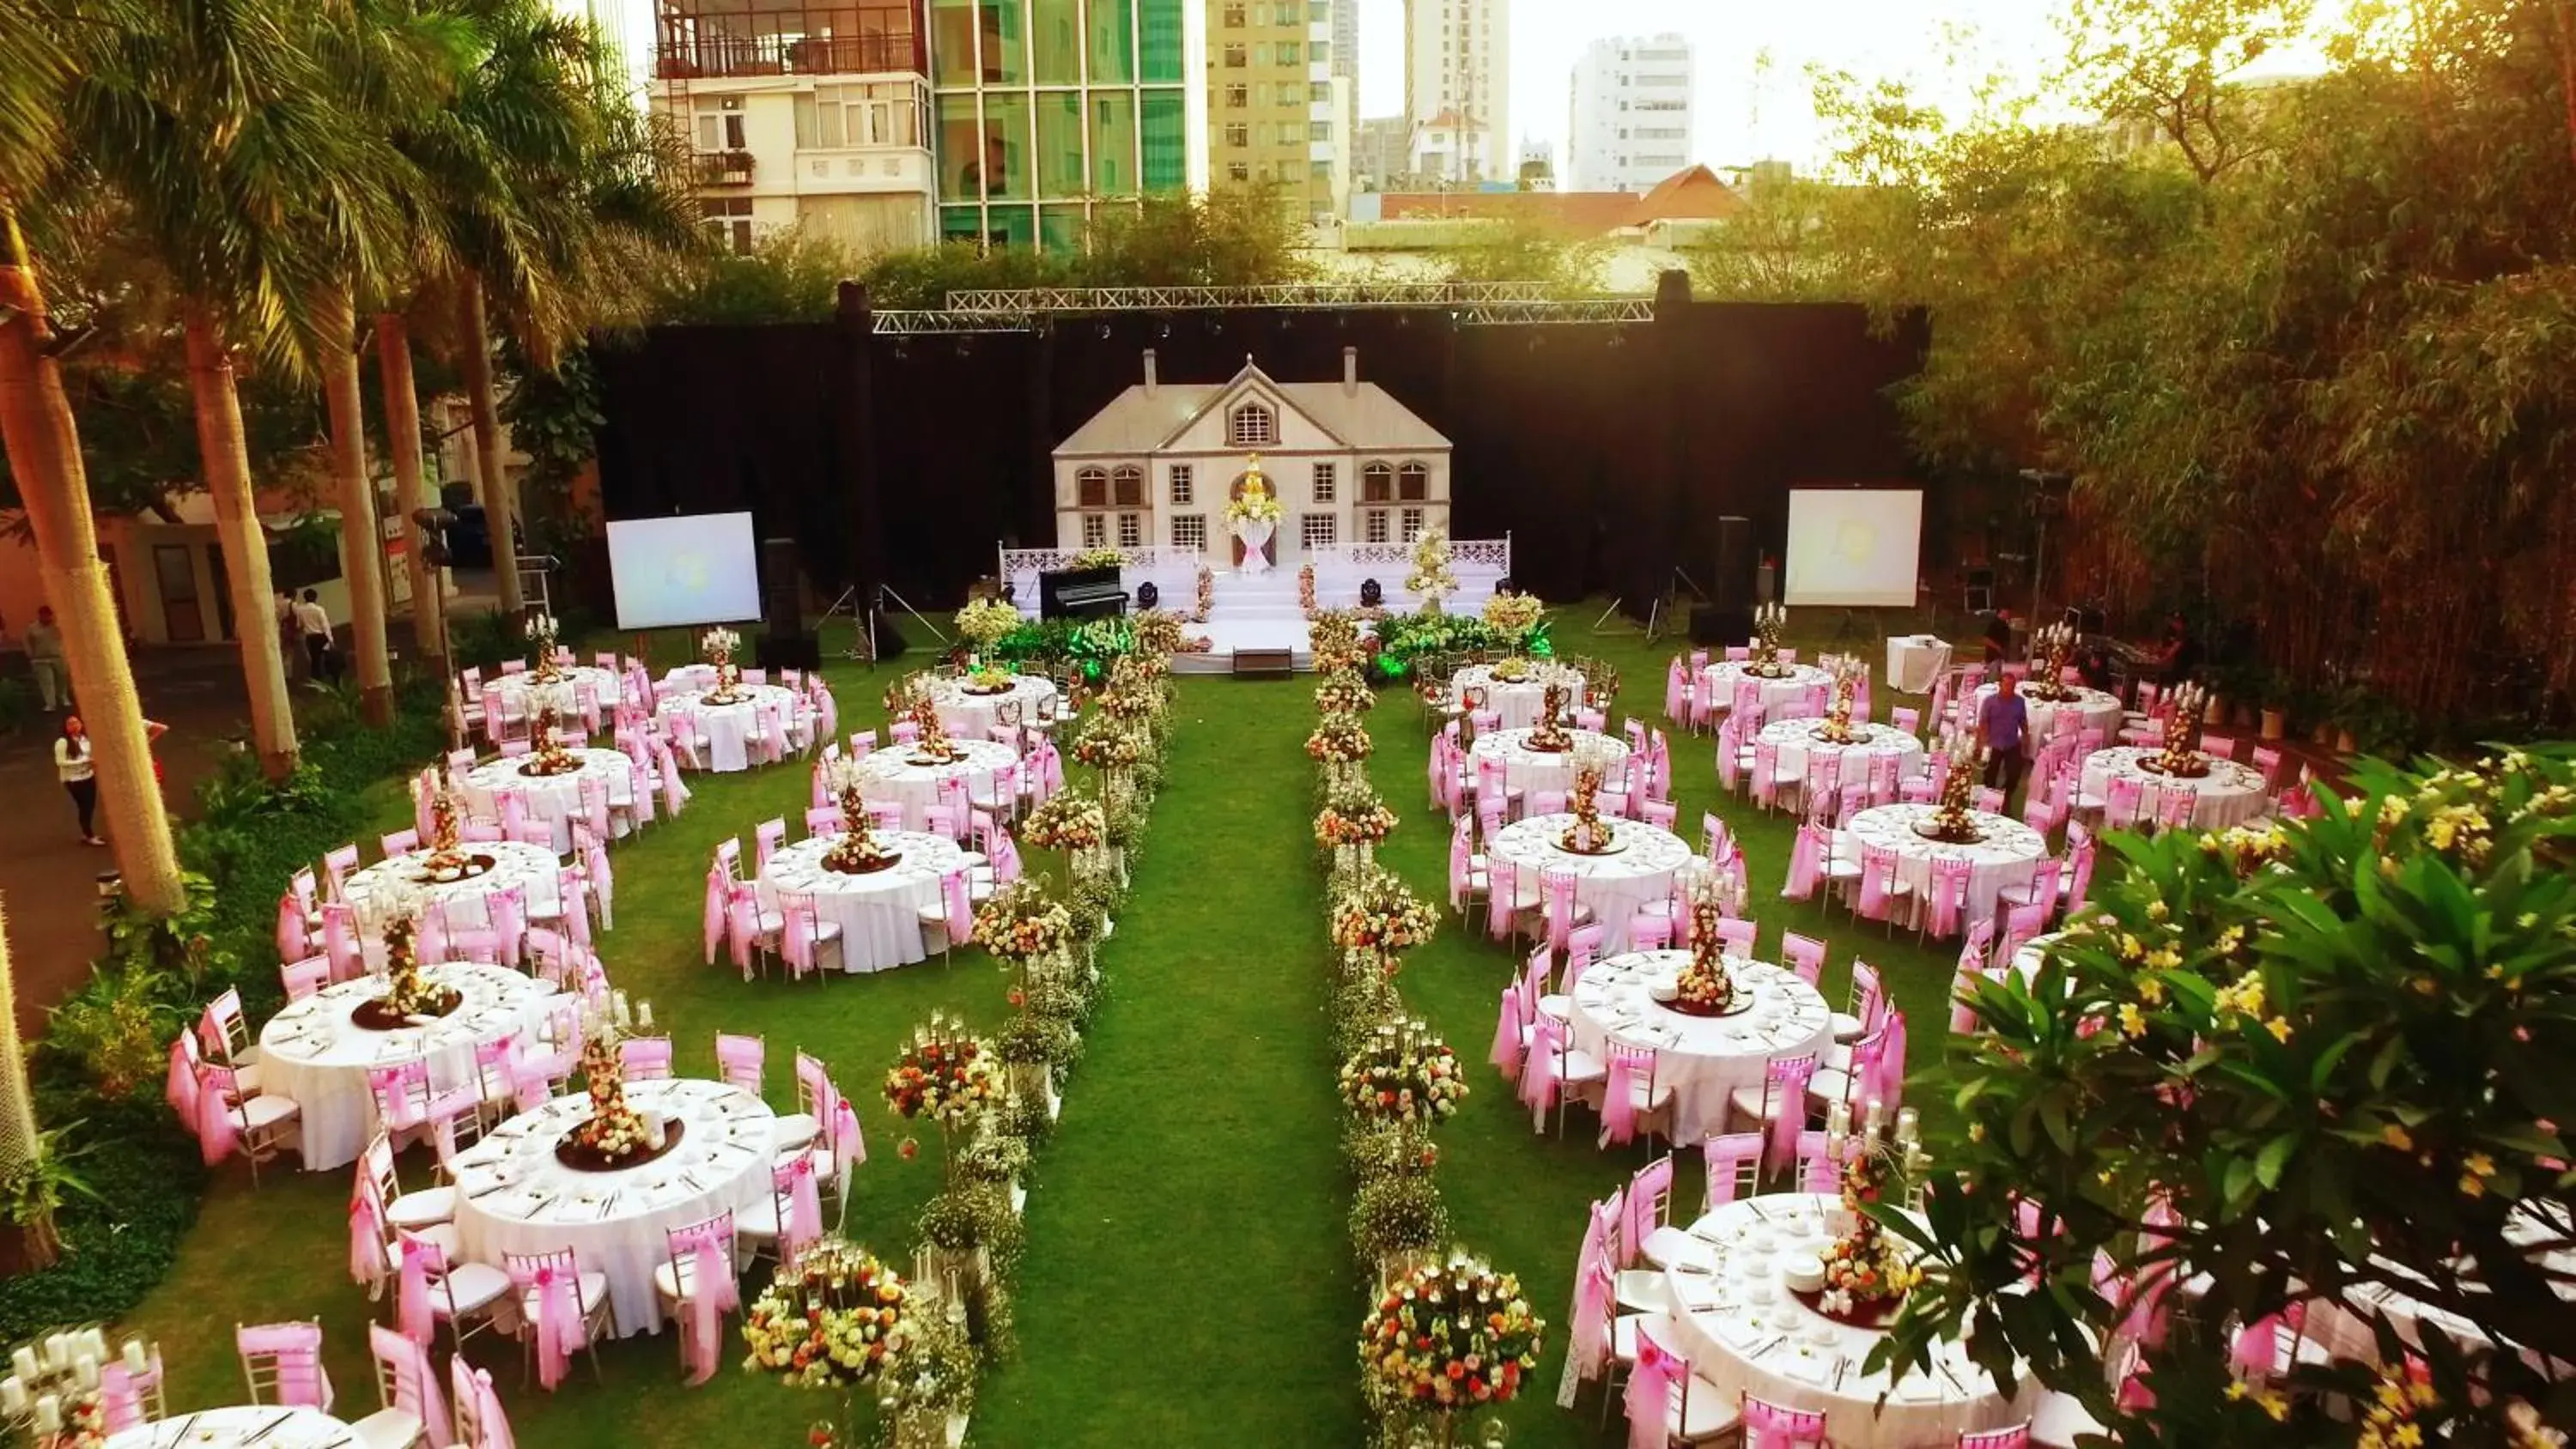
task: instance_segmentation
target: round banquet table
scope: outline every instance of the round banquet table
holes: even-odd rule
[[[1057,699],[1058,690],[1052,681],[1038,676],[1014,675],[1008,689],[990,695],[972,692],[963,676],[936,679],[928,686],[944,730],[957,738],[989,740],[1005,706],[1017,705],[1019,723],[1026,725],[1037,723],[1042,703]]]
[[[549,825],[558,854],[570,853],[573,844],[572,823],[583,817],[581,782],[594,779],[605,786],[611,803],[631,803],[633,786],[628,757],[616,749],[588,748],[570,751],[582,763],[579,771],[544,777],[523,772],[533,756],[506,757],[486,762],[465,773],[457,782],[471,816],[492,821],[502,818],[497,796],[502,790],[516,788],[525,793],[528,818]],[[623,829],[612,816],[612,828],[622,835]]]
[[[1562,869],[1577,876],[1576,902],[1589,906],[1604,929],[1603,953],[1614,954],[1626,950],[1630,920],[1644,903],[1669,897],[1676,873],[1692,858],[1688,845],[1672,832],[1634,820],[1606,816],[1617,850],[1607,855],[1578,855],[1562,849],[1559,839],[1575,820],[1571,814],[1530,816],[1505,827],[1487,842],[1488,870],[1513,869],[1515,881],[1538,893],[1542,871]],[[1500,893],[1507,899],[1513,892],[1507,887]]]
[[[1899,757],[1899,776],[1922,774],[1926,759],[1922,742],[1909,733],[1884,724],[1855,723],[1853,727],[1863,738],[1849,745],[1816,739],[1815,732],[1824,722],[1814,718],[1792,718],[1767,723],[1758,733],[1757,741],[1778,746],[1780,769],[1804,777],[1811,755],[1839,756],[1839,783],[1845,789],[1866,786],[1872,754],[1893,753]]]
[[[523,722],[532,721],[539,704],[551,705],[568,728],[579,719],[577,684],[590,684],[602,716],[612,715],[622,696],[621,677],[614,671],[585,664],[561,667],[558,678],[540,686],[533,673],[524,671],[487,676],[482,683],[487,690],[497,689],[506,719]],[[486,717],[485,736],[496,744],[502,736],[498,722]]]
[[[875,873],[856,875],[825,868],[820,861],[840,836],[813,837],[775,850],[756,885],[764,907],[774,907],[781,891],[812,895],[820,921],[841,926],[841,958],[845,972],[866,973],[918,962],[926,956],[918,911],[941,904],[941,876],[964,866],[964,852],[956,842],[938,834],[904,831],[876,833],[879,844],[900,854],[896,865]]]
[[[2461,1313],[2422,1300],[2395,1282],[2367,1282],[2348,1287],[2341,1302],[2311,1304],[2306,1336],[2332,1355],[2376,1363],[2381,1357],[2371,1319],[2384,1318],[2404,1343],[2421,1350],[2424,1329],[2430,1326],[2465,1349],[2498,1346],[2511,1351],[2521,1347],[2509,1340],[2502,1344]],[[2501,1236],[2544,1271],[2561,1275],[2553,1292],[2562,1300],[2576,1306],[2576,1288],[2567,1280],[2576,1274],[2576,1249],[2548,1248],[2560,1235],[2525,1208],[2517,1208],[2502,1225]],[[2421,1278],[2402,1264],[2376,1256],[2371,1263],[2401,1281]],[[2542,1358],[2525,1348],[2519,1355],[2538,1366]]]
[[[2068,701],[2050,701],[2027,694],[2027,683],[2022,694],[2027,710],[2029,739],[2046,740],[2056,733],[2060,716],[2071,712],[2076,722],[2070,729],[2100,729],[2102,741],[2116,740],[2125,720],[2125,709],[2117,697],[2099,690],[2078,686],[2071,687],[2076,697]],[[1992,682],[1980,685],[1973,696],[1980,712],[1985,700],[1993,696],[1997,688]]]
[[[385,992],[386,979],[371,976],[338,983],[279,1011],[263,1027],[260,1038],[263,1085],[296,1101],[300,1108],[301,1158],[307,1170],[334,1169],[355,1161],[377,1124],[368,1071],[427,1058],[433,1091],[476,1082],[476,1047],[517,1034],[535,1032],[554,988],[517,971],[490,963],[452,962],[424,967],[425,980],[461,992],[459,1008],[432,1024],[379,1032],[353,1023],[355,1009]]]
[[[949,780],[964,778],[970,796],[981,798],[991,793],[994,772],[1018,759],[1012,746],[991,740],[954,739],[961,757],[952,763],[915,763],[914,746],[898,742],[872,752],[858,762],[864,801],[901,803],[905,829],[917,832],[926,828],[926,809],[940,802],[940,792]]]
[[[756,1094],[716,1081],[679,1078],[630,1082],[625,1089],[627,1103],[640,1114],[680,1119],[684,1135],[665,1155],[636,1167],[604,1172],[578,1171],[557,1162],[557,1142],[590,1117],[587,1093],[560,1096],[537,1110],[506,1121],[457,1158],[459,1194],[455,1222],[465,1257],[500,1266],[504,1256],[571,1248],[583,1270],[606,1274],[618,1337],[656,1331],[662,1319],[651,1275],[667,1258],[666,1232],[728,1210],[742,1212],[770,1199],[775,1114]]]
[[[1919,803],[1878,806],[1855,814],[1849,828],[1835,833],[1835,858],[1859,865],[1864,845],[1888,846],[1897,852],[1896,878],[1912,886],[1917,901],[1929,898],[1931,864],[1936,856],[1965,855],[1971,862],[1966,917],[1972,921],[1994,915],[1997,891],[2026,884],[2046,852],[2046,841],[2035,829],[2008,817],[1981,811],[1967,812],[1985,838],[1971,845],[1936,842],[1916,833],[1915,824],[1937,813],[1937,805]]]
[[[262,1449],[348,1449],[358,1443],[349,1425],[321,1411],[299,1407],[247,1405],[231,1406],[175,1415],[114,1433],[104,1440],[103,1449],[243,1449],[255,1443]]]
[[[1840,1206],[1838,1197],[1819,1194],[1771,1194],[1720,1204],[1687,1230],[1708,1252],[1684,1261],[1665,1277],[1674,1302],[1672,1345],[1731,1402],[1744,1392],[1790,1408],[1824,1413],[1829,1442],[1854,1449],[1922,1449],[1953,1444],[1959,1434],[2011,1426],[2030,1417],[2030,1409],[2007,1396],[1955,1340],[1934,1344],[1931,1369],[1890,1381],[1887,1371],[1865,1372],[1862,1366],[1885,1331],[1835,1322],[1795,1299],[1782,1282],[1786,1265],[1797,1251],[1822,1248],[1833,1236],[1827,1214]],[[2026,1374],[2019,1377],[2026,1397],[2039,1392]]]
[[[1692,958],[1688,950],[1631,952],[1601,960],[1583,973],[1570,998],[1570,1035],[1575,1048],[1602,1059],[1607,1042],[1652,1048],[1657,1057],[1656,1082],[1673,1088],[1673,1138],[1695,1142],[1725,1129],[1730,1091],[1741,1086],[1759,1086],[1771,1058],[1823,1052],[1832,1040],[1831,1013],[1821,994],[1793,972],[1769,963],[1730,958],[1725,965],[1737,983],[1753,997],[1749,1010],[1726,1017],[1702,1017],[1679,1012],[1651,998],[1650,986],[1673,980]]]
[[[519,885],[531,916],[551,914],[557,906],[559,859],[550,847],[515,841],[468,841],[459,846],[466,854],[492,857],[495,865],[483,874],[456,881],[431,882],[421,874],[422,853],[380,862],[350,874],[343,884],[343,898],[356,909],[365,958],[371,971],[383,970],[381,931],[389,915],[383,897],[391,885],[404,884],[425,908],[435,904],[449,926],[480,927],[490,923],[482,900],[495,891]]]
[[[1823,669],[1814,665],[1798,664],[1789,667],[1788,676],[1777,679],[1754,677],[1760,692],[1759,697],[1767,718],[1778,714],[1783,707],[1800,704],[1812,689],[1831,686],[1831,676]],[[1722,661],[1706,666],[1702,672],[1703,681],[1711,692],[1708,697],[1722,707],[1731,709],[1737,682],[1749,661]]]
[[[2159,749],[2131,746],[2101,749],[2085,757],[2081,774],[2083,792],[2104,799],[2112,778],[2135,779],[2150,793],[2188,786],[2197,796],[2191,823],[2199,830],[2217,830],[2240,825],[2265,813],[2268,806],[2262,775],[2247,765],[2207,754],[2208,771],[2199,777],[2178,778],[2146,769],[2141,761],[2161,753]],[[2149,807],[2141,806],[2142,817]]]
[[[1542,751],[1529,747],[1530,728],[1512,728],[1477,735],[1470,748],[1481,775],[1483,761],[1490,759],[1502,761],[1507,786],[1522,792],[1525,804],[1529,796],[1540,791],[1569,792],[1574,784],[1578,754],[1592,751],[1606,762],[1604,789],[1618,790],[1631,750],[1625,742],[1594,731],[1567,730],[1572,747],[1564,751]]]
[[[1533,663],[1523,680],[1499,681],[1494,678],[1491,665],[1474,665],[1458,670],[1451,680],[1451,700],[1463,709],[1470,689],[1482,691],[1485,708],[1495,711],[1505,729],[1525,730],[1538,724],[1547,686],[1554,684],[1568,689],[1568,709],[1581,705],[1586,682],[1581,673],[1565,665]]]
[[[743,685],[737,690],[741,698],[722,704],[708,702],[706,688],[673,688],[660,693],[655,716],[666,724],[673,713],[692,712],[706,741],[706,768],[715,773],[736,773],[751,768],[751,744],[760,730],[758,710],[763,703],[775,706],[792,748],[803,749],[796,693],[777,685]]]

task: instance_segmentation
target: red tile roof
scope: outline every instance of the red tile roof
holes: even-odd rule
[[[1619,192],[1516,192],[1392,193],[1382,196],[1380,216],[1385,220],[1423,220],[1465,218],[1526,221],[1556,234],[1587,238],[1660,220],[1709,220],[1726,218],[1742,207],[1742,201],[1704,166],[1694,166],[1671,176],[1644,195]]]

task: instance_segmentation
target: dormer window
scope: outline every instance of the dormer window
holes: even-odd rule
[[[1229,420],[1229,439],[1231,446],[1239,448],[1254,448],[1274,445],[1277,437],[1274,414],[1267,407],[1257,402],[1246,402],[1232,411]]]

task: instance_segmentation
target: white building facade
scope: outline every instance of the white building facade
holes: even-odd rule
[[[1406,114],[1418,129],[1446,117],[1470,134],[1453,144],[1454,164],[1472,168],[1470,174],[1453,179],[1506,179],[1512,164],[1509,118],[1509,0],[1407,0]]]
[[[1448,440],[1382,388],[1359,379],[1357,349],[1345,349],[1343,377],[1329,382],[1280,383],[1249,359],[1235,377],[1216,384],[1163,383],[1154,351],[1144,353],[1143,376],[1052,452],[1058,548],[1198,549],[1219,570],[1236,566],[1238,546],[1223,515],[1256,458],[1283,513],[1269,548],[1275,566],[1293,569],[1324,547],[1355,542],[1405,543],[1449,522],[1452,453]]]
[[[1621,37],[1594,41],[1573,69],[1568,153],[1561,177],[1562,188],[1571,191],[1643,193],[1690,164],[1696,114],[1694,56],[1687,37],[1669,33],[1646,37]]]

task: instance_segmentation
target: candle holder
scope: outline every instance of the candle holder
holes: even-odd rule
[[[28,1442],[45,1447],[100,1442],[105,1438],[103,1376],[108,1367],[121,1365],[135,1394],[158,1396],[158,1348],[139,1336],[128,1339],[112,1359],[102,1324],[90,1324],[54,1331],[15,1346],[10,1353],[10,1372],[0,1379],[0,1421]]]

